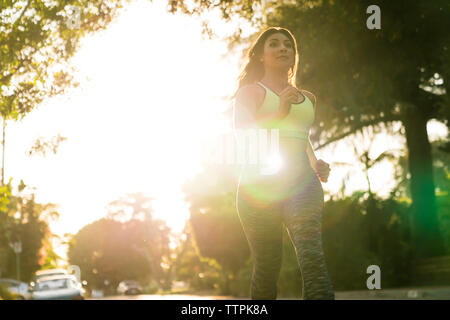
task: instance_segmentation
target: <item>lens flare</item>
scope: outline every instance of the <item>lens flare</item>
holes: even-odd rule
[[[278,173],[281,169],[283,165],[283,160],[279,153],[275,154],[273,154],[267,157],[263,163],[260,167],[260,174],[263,175],[272,175]]]
[[[252,167],[247,167],[242,171],[239,189],[240,196],[244,198],[246,202],[257,208],[265,208],[283,201],[298,193],[307,192],[311,182],[315,177],[313,172],[307,163],[308,160],[305,154],[305,156],[294,161],[283,158],[282,154],[273,154],[268,156],[265,165],[260,165],[258,169],[252,172]]]

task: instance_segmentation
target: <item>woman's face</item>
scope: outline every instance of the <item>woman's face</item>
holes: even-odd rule
[[[295,57],[295,52],[293,44],[287,36],[282,33],[274,33],[267,38],[264,47],[264,52],[262,57],[264,66],[270,68],[280,68],[288,70],[294,65]]]

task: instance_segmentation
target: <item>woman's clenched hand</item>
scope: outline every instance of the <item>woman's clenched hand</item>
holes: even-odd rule
[[[282,115],[286,115],[290,113],[291,104],[296,102],[299,100],[299,96],[300,94],[298,89],[290,85],[289,85],[279,94],[280,100],[280,111]]]
[[[330,170],[330,165],[324,161],[320,159],[318,160],[317,160],[313,169],[321,182],[327,182]]]

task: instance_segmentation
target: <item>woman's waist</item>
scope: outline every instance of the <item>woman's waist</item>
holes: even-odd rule
[[[277,149],[269,149],[254,156],[253,158],[249,157],[244,161],[240,163],[247,167],[252,167],[265,166],[271,164],[285,164],[287,165],[304,163],[305,162],[309,162],[309,158],[306,151],[306,147],[298,146],[292,148],[280,145]]]
[[[289,163],[284,162],[278,166],[251,166],[243,167],[240,173],[239,180],[239,185],[244,186],[256,186],[265,190],[287,190],[302,183],[303,181],[308,180],[315,174],[309,163],[303,159],[298,161]]]
[[[309,141],[303,139],[290,137],[286,138],[279,137],[279,144],[278,142],[280,152],[286,155],[287,157],[296,158],[305,156],[308,144]]]
[[[280,152],[275,154],[269,155],[262,161],[255,163],[251,163],[244,164],[241,170],[241,176],[254,177],[262,180],[281,179],[289,179],[300,176],[306,171],[312,169],[309,160],[307,153],[305,151],[294,154],[289,154],[283,153],[280,149]]]
[[[306,150],[310,141],[296,138],[280,138],[277,153],[282,161],[288,165],[295,165],[300,164],[304,162],[308,162],[309,158]]]

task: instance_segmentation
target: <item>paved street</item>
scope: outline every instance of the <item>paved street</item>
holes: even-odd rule
[[[86,300],[224,300],[239,299],[234,297],[229,296],[201,295],[174,294],[163,295],[159,295],[153,294],[155,295],[147,295],[125,296],[110,296],[102,298],[90,298]]]
[[[356,291],[336,292],[336,300],[450,300],[450,287],[423,287],[421,288],[405,288],[381,290],[366,290]],[[87,300],[237,300],[249,300],[249,298],[216,295],[213,293],[204,293],[200,294],[172,294],[162,295],[158,294],[148,295],[124,296],[112,296],[101,298],[91,298]],[[288,298],[279,298],[279,300],[292,300]]]

